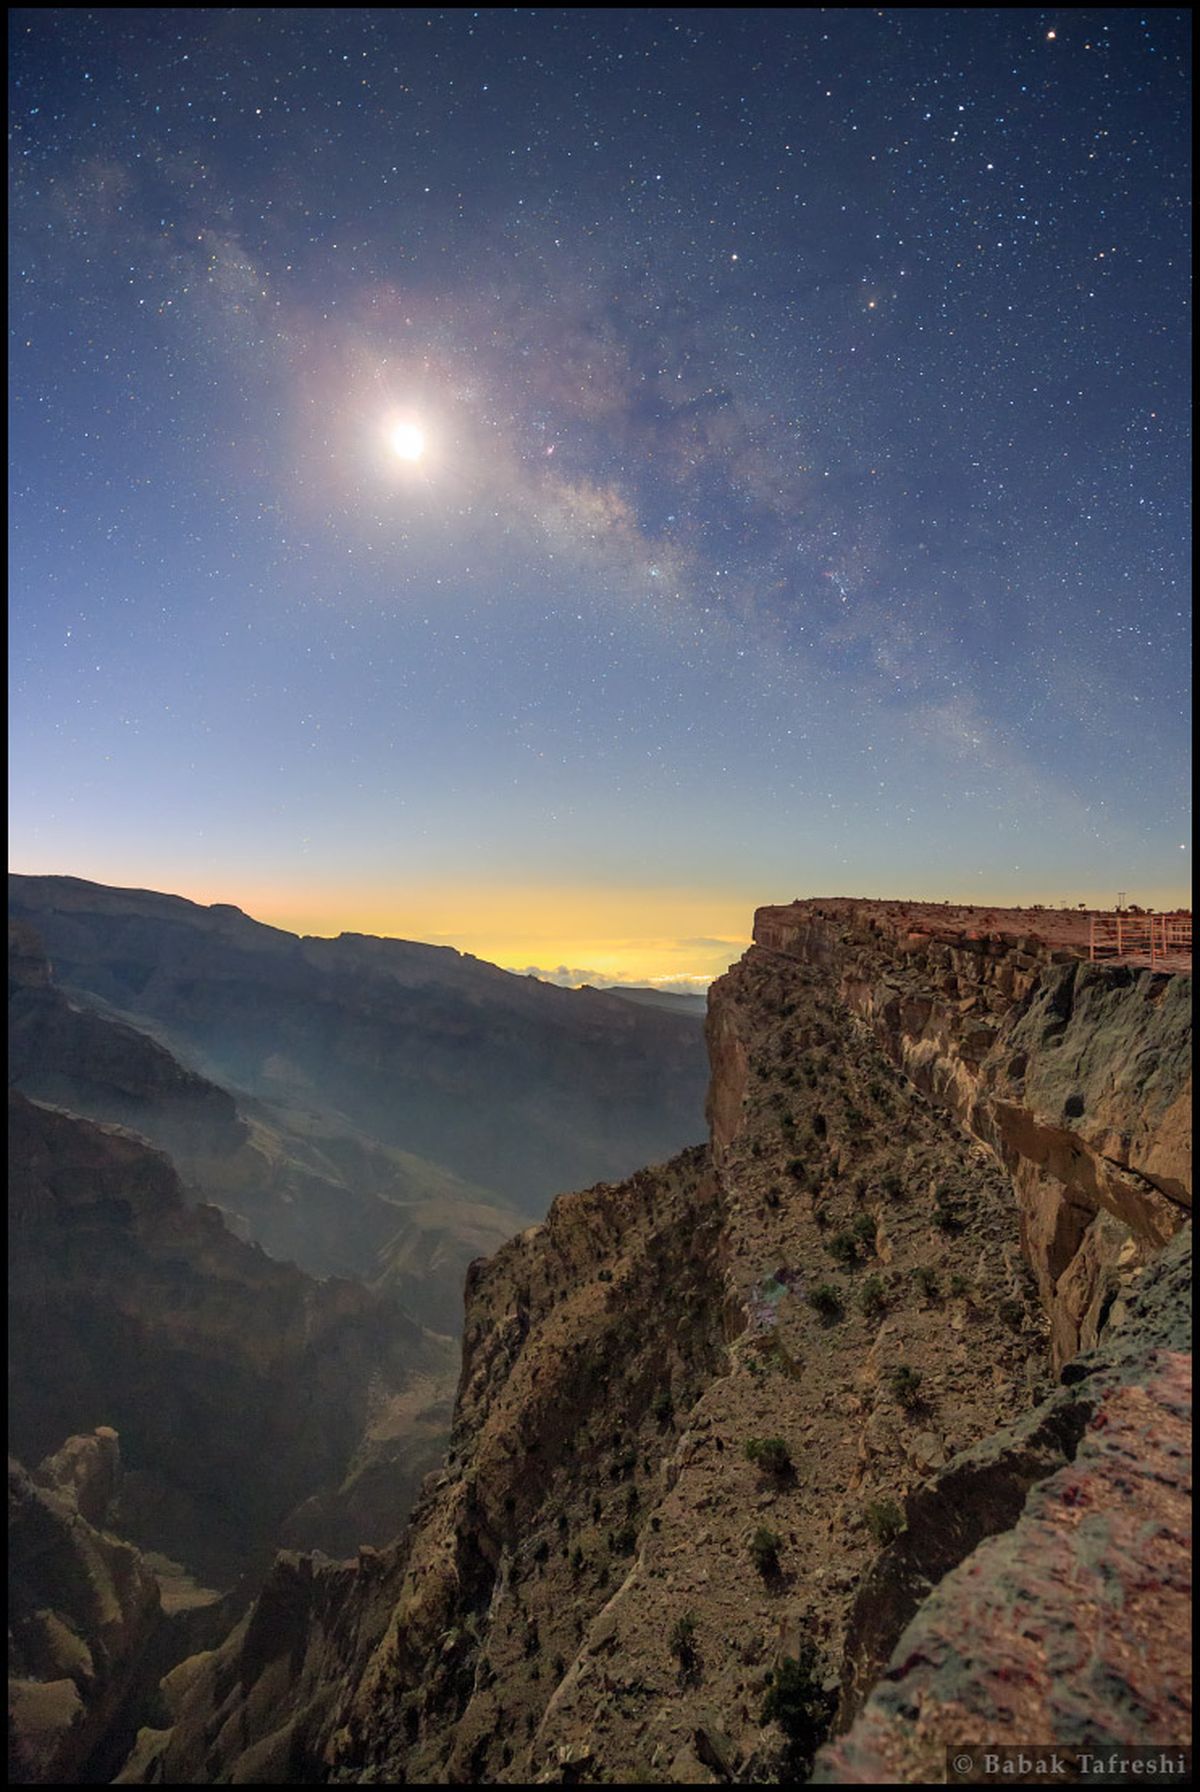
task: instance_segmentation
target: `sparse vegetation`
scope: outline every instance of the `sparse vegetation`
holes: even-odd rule
[[[823,1318],[830,1321],[840,1316],[842,1309],[841,1297],[836,1287],[828,1283],[820,1283],[811,1289],[808,1297],[810,1305]]]
[[[871,1215],[863,1214],[856,1219],[851,1229],[854,1238],[865,1254],[874,1254],[875,1250],[877,1230],[875,1221]]]
[[[775,1670],[760,1713],[760,1723],[778,1725],[787,1743],[782,1779],[792,1782],[807,1779],[815,1752],[827,1735],[832,1715],[832,1699],[822,1688],[819,1677],[820,1662],[814,1644],[803,1643],[798,1658],[784,1657]]]
[[[779,1549],[781,1541],[778,1535],[765,1526],[758,1526],[754,1532],[749,1542],[749,1551],[752,1562],[759,1573],[764,1579],[773,1579],[779,1575]]]
[[[969,1279],[960,1273],[956,1272],[949,1277],[948,1288],[952,1297],[962,1297],[969,1293],[971,1286]]]
[[[775,1436],[763,1439],[753,1438],[746,1441],[744,1448],[746,1457],[769,1474],[779,1479],[787,1478],[793,1471],[793,1465],[788,1446],[782,1438]]]
[[[888,1380],[888,1384],[893,1395],[902,1407],[910,1410],[920,1404],[922,1376],[920,1371],[915,1370],[908,1365],[901,1364],[891,1371]]]
[[[999,1303],[997,1310],[999,1316],[1004,1323],[1015,1330],[1020,1330],[1024,1322],[1025,1312],[1024,1304],[1020,1300],[1013,1298],[1006,1298]]]
[[[863,1513],[867,1527],[874,1541],[882,1546],[891,1542],[904,1527],[904,1515],[896,1501],[887,1497],[868,1502]]]
[[[936,1273],[931,1267],[923,1265],[917,1267],[913,1273],[914,1280],[920,1293],[927,1298],[934,1299],[938,1297],[939,1287]]]
[[[876,1275],[868,1278],[864,1283],[860,1291],[860,1307],[865,1316],[872,1317],[881,1314],[886,1308],[886,1287],[882,1278]]]
[[[826,1248],[836,1261],[846,1267],[851,1267],[858,1262],[858,1247],[853,1232],[844,1229],[825,1241]]]

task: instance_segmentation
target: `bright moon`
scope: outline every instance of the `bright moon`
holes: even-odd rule
[[[422,459],[425,449],[425,434],[417,425],[410,422],[401,422],[392,427],[389,439],[392,450],[401,459],[412,462]]]

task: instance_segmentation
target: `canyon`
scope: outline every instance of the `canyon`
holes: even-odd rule
[[[928,1780],[948,1746],[985,1740],[1180,1744],[1190,1732],[1186,1626],[1190,1255],[1190,977],[1129,965],[1094,965],[1027,914],[845,899],[760,909],[750,952],[709,992],[710,1141],[627,1178],[556,1198],[547,1216],[468,1270],[462,1360],[448,1453],[424,1482],[404,1535],[341,1560],[286,1550],[229,1636],[174,1669],[165,1721],[143,1727],[121,1783],[512,1783]]]
[[[451,1420],[466,1266],[529,1225],[546,1204],[550,1179],[636,1163],[649,1146],[666,1154],[702,1130],[703,1036],[691,1017],[648,1012],[612,996],[554,989],[443,950],[389,941],[301,941],[229,911],[64,879],[11,879],[9,938],[10,1524],[27,1563],[11,1587],[10,1773],[17,1781],[110,1778],[140,1726],[165,1709],[159,1687],[200,1644],[215,1644],[247,1606],[280,1545],[342,1554],[395,1539],[426,1473],[441,1461]],[[496,1151],[486,1188],[454,1169],[467,1126],[444,1122],[461,1110],[474,1130],[465,1152]],[[80,1509],[60,1466],[97,1460],[105,1465]],[[420,1144],[450,1162],[407,1149],[408,1125],[387,1092],[425,1111]],[[523,1211],[503,1185],[525,1153],[538,1167]],[[325,1082],[306,1086],[303,1063],[323,1065]],[[581,1089],[581,1055],[596,1073]]]

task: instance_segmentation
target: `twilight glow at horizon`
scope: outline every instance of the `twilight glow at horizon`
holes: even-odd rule
[[[742,949],[755,905],[820,893],[1010,902],[1188,901],[1187,20],[1169,9],[1064,12],[896,10],[424,12],[18,9],[12,16],[11,865],[230,902],[279,925],[443,940],[518,969],[702,984]]]

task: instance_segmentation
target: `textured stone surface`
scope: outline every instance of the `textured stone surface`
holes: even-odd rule
[[[161,1622],[160,1588],[137,1550],[100,1528],[106,1509],[101,1497],[116,1487],[117,1441],[111,1432],[100,1438],[71,1438],[57,1456],[41,1466],[36,1482],[16,1461],[9,1461],[9,1770],[16,1783],[51,1783],[78,1778],[143,1680],[145,1662]]]
[[[881,1609],[895,1622],[905,1603],[894,1598],[927,1538],[933,1505],[946,1504],[994,1532],[937,1583],[897,1642],[886,1672],[848,1734],[823,1752],[814,1778],[832,1783],[928,1782],[939,1777],[947,1748],[977,1744],[1019,1745],[1035,1738],[1062,1748],[1187,1744],[1191,1735],[1190,1599],[1191,1478],[1190,1227],[1144,1276],[1130,1319],[1106,1347],[1073,1363],[1069,1384],[1023,1426],[997,1438],[908,1503],[911,1539],[898,1541],[859,1595],[856,1640],[869,1656],[881,1641]],[[1031,1465],[1040,1448],[1042,1459],[1027,1497],[999,1524],[985,1503]],[[1044,1447],[1052,1436],[1059,1445],[1059,1466]]]

